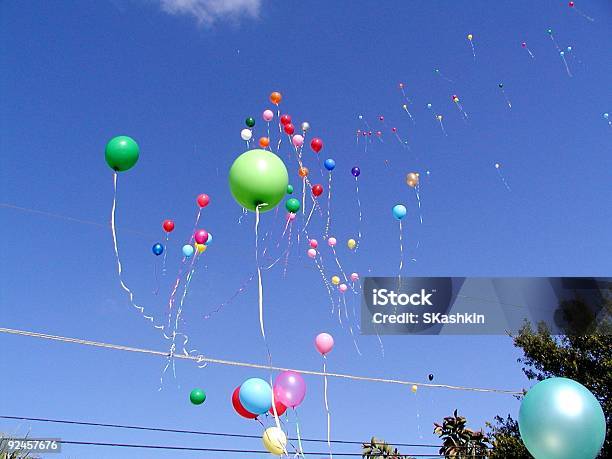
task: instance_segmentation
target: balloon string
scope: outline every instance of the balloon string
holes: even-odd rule
[[[156,286],[154,291],[154,295],[158,295],[159,289],[160,289],[160,285],[157,268],[158,262],[156,258],[154,265],[154,270],[155,284]]]
[[[400,260],[398,277],[398,281],[401,286],[401,274],[403,267],[404,258],[403,243],[403,237],[402,222],[403,221],[399,220],[399,232],[400,254]]]
[[[441,129],[444,135],[447,136],[448,136],[448,135],[445,129],[441,118],[437,118],[441,127]]]
[[[358,180],[356,176],[355,178],[356,196],[358,207],[359,218],[358,227],[358,237],[355,248],[355,251],[357,251],[360,245],[360,243],[362,235],[361,231],[362,221],[362,213],[360,197]]]
[[[332,452],[331,441],[331,416],[328,403],[328,384],[326,368],[326,357],[327,356],[323,355],[323,362],[324,384],[324,396],[325,406],[327,417],[327,441],[329,450],[330,458],[333,458]]]
[[[116,171],[113,176],[113,189],[114,187],[113,201],[111,215],[111,227],[116,261],[120,285],[125,292],[129,295],[129,300],[132,306],[140,312],[144,318],[152,323],[155,328],[163,330],[165,328],[160,325],[156,325],[153,317],[145,314],[145,308],[136,304],[134,301],[134,294],[129,288],[123,280],[122,269],[122,265],[119,256],[115,222],[117,195],[117,179],[118,175]]]
[[[304,216],[305,212],[305,195],[306,181],[306,177],[303,177],[302,190],[302,213]]]
[[[561,57],[566,69],[566,71],[569,77],[572,77],[572,74],[570,70],[566,59],[565,58],[564,54],[560,54]]]
[[[331,217],[331,212],[330,214],[331,206],[331,202],[332,180],[332,175],[330,170],[329,174],[328,183],[327,209],[327,218],[325,230],[324,235],[324,239],[327,239],[329,233]]]
[[[259,315],[260,329],[262,337],[266,343],[266,339],[264,327],[263,306],[263,292],[261,271],[259,263],[258,248],[258,232],[260,217],[260,207],[262,204],[256,205],[255,239],[255,256],[257,268],[258,280],[258,295]]]
[[[167,254],[169,237],[169,233],[167,232],[166,231],[165,238],[165,243],[163,261],[162,272],[162,276],[165,276],[166,272],[166,266]]]
[[[315,204],[313,201],[313,205],[307,219],[305,224],[302,230],[302,232],[306,232],[307,227],[310,221],[312,216],[315,209]]]
[[[476,61],[475,48],[473,43],[471,39],[470,42],[470,43],[473,54],[474,61]]]
[[[301,437],[299,425],[299,420],[297,411],[294,407],[293,410],[296,417],[296,430],[298,442],[299,452],[303,458],[304,456],[301,439]]]
[[[423,222],[421,207],[420,194],[420,189],[418,184],[417,183],[415,190],[417,201],[419,213],[419,217],[420,223],[421,225]]]
[[[342,300],[344,307],[345,311],[345,315],[351,336],[354,343],[355,348],[359,356],[361,356],[362,355],[358,346],[351,324],[349,317],[347,304],[346,303],[346,298],[344,293],[342,293]]]

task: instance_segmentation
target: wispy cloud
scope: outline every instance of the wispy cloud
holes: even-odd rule
[[[162,10],[170,14],[191,16],[196,19],[199,24],[210,25],[218,20],[227,19],[234,21],[239,21],[247,17],[257,17],[261,6],[262,0],[159,0]]]

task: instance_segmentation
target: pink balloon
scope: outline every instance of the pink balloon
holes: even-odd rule
[[[334,345],[334,339],[330,334],[326,333],[321,333],[315,337],[315,346],[318,352],[324,355],[328,354],[332,349]]]
[[[206,230],[202,229],[198,230],[197,230],[194,236],[195,240],[198,244],[204,244],[207,242],[208,238],[208,234]]]
[[[344,284],[340,284],[339,287],[340,292],[344,293],[346,292],[348,288],[346,284],[342,283]]]
[[[265,109],[262,115],[264,120],[268,122],[272,120],[274,115],[272,111],[273,110]]]
[[[296,218],[296,214],[294,213],[288,213],[287,215],[287,219],[291,221],[292,221]]]
[[[299,373],[292,371],[284,371],[277,376],[274,383],[274,399],[279,401],[288,407],[294,408],[301,404],[306,394],[306,385],[304,380]]]
[[[308,250],[307,253],[310,258],[315,258],[317,253],[315,249],[312,248]]]
[[[328,244],[330,247],[334,247],[336,244],[337,243],[336,238],[332,237],[331,236],[328,240]]]
[[[359,280],[359,276],[358,273],[352,273],[350,276],[350,277],[353,282],[357,282],[355,281]]]
[[[309,242],[310,247],[314,249],[316,249],[318,246],[318,241],[315,239],[311,239]]]
[[[296,147],[300,147],[302,146],[304,142],[304,137],[301,135],[297,134],[292,137],[292,144]]]

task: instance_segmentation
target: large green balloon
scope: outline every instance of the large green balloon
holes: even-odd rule
[[[127,136],[118,136],[113,138],[107,143],[105,151],[105,156],[107,164],[115,171],[127,171],[135,165],[139,157],[139,147],[135,140]]]
[[[235,160],[229,171],[229,186],[234,199],[245,208],[255,212],[257,206],[265,203],[267,205],[259,207],[260,212],[265,212],[271,210],[278,205],[286,193],[288,182],[288,173],[284,163],[279,157],[270,151],[256,149],[245,152]]]
[[[606,434],[606,420],[601,406],[596,398],[586,387],[571,379],[558,377],[546,379],[538,383],[528,391],[521,404],[519,415],[519,428],[521,437],[526,447],[535,459],[594,459],[598,454],[603,444]]]

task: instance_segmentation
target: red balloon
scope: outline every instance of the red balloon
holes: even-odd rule
[[[570,1],[568,5],[570,6],[568,7],[574,7],[574,2],[572,1]]]
[[[232,404],[235,411],[241,416],[248,419],[253,419],[258,418],[256,414],[251,413],[244,408],[241,403],[239,397],[240,386],[237,386],[232,395]]]
[[[316,197],[320,196],[323,192],[323,188],[322,185],[318,184],[316,184],[312,186],[312,194]]]
[[[278,416],[280,416],[284,414],[287,409],[287,407],[279,401],[277,401],[275,400],[276,411]],[[274,415],[274,409],[272,406],[269,411],[269,412],[273,417]]]
[[[171,220],[165,220],[162,225],[165,232],[166,231],[168,233],[172,232],[174,230],[175,226],[174,222]]]
[[[194,237],[196,243],[201,244],[206,244],[207,241],[209,236],[207,231],[204,229],[200,229],[195,232]]]
[[[283,114],[280,118],[280,121],[283,126],[291,123],[291,116],[287,114]]]
[[[210,200],[209,196],[206,194],[200,194],[197,198],[197,202],[200,208],[204,208],[205,207],[209,204]]]
[[[319,153],[323,147],[323,141],[319,138],[313,138],[311,141],[311,148],[315,153]]]
[[[284,131],[289,135],[293,135],[293,134],[295,130],[294,125],[289,122],[290,123],[285,124],[284,127]]]

